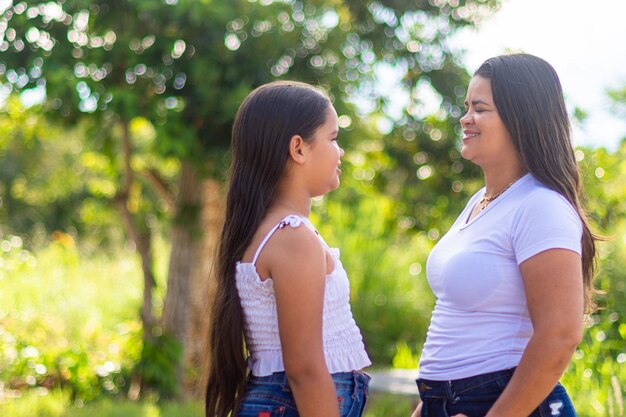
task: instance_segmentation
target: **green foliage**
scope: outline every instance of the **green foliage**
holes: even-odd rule
[[[404,342],[416,349],[422,344],[433,304],[433,297],[426,284],[424,271],[426,257],[433,243],[424,233],[411,233],[397,224],[403,220],[397,218],[397,207],[391,199],[371,192],[358,195],[352,204],[345,204],[330,198],[320,201],[311,219],[329,243],[341,249],[341,260],[347,271],[351,282],[353,312],[364,336],[366,347],[376,365],[389,365],[396,354],[396,343]]]
[[[471,25],[498,6],[498,0],[443,2],[399,0],[388,2],[353,2],[336,0],[273,2],[238,0],[212,0],[210,6],[191,0],[167,3],[143,0],[122,3],[103,0],[96,2],[53,2],[44,10],[28,0],[4,11],[5,52],[0,61],[0,79],[10,90],[21,91],[38,86],[46,91],[45,109],[71,123],[79,119],[89,119],[103,132],[122,122],[141,117],[151,121],[156,137],[150,151],[157,155],[194,162],[205,175],[224,177],[224,153],[228,146],[232,120],[239,103],[253,87],[280,78],[296,79],[322,85],[327,89],[339,114],[344,116],[345,138],[348,143],[359,144],[365,133],[383,146],[389,162],[377,167],[369,180],[405,204],[403,211],[419,229],[444,217],[442,209],[431,211],[426,206],[434,194],[453,191],[451,202],[442,201],[442,206],[457,207],[462,200],[460,176],[476,176],[478,171],[463,161],[455,150],[455,125],[462,112],[462,99],[469,76],[445,43],[457,29]],[[391,70],[397,79],[394,89],[398,95],[376,88],[382,70]],[[356,111],[377,121],[375,126],[366,127],[371,121],[352,116]]]
[[[364,417],[406,417],[410,416],[415,408],[417,399],[405,396],[393,395],[376,393],[370,395],[364,411]]]
[[[603,293],[597,297],[600,309],[588,319],[585,335],[563,379],[564,385],[572,392],[580,415],[589,416],[603,415],[608,416],[624,416],[624,395],[626,391],[626,349],[626,278],[623,271],[626,264],[626,205],[626,187],[623,182],[626,175],[626,141],[623,141],[615,152],[609,152],[604,149],[578,149],[577,156],[583,170],[583,179],[587,194],[587,207],[593,220],[595,232],[605,237],[605,241],[599,244],[599,264],[596,286]]]
[[[125,240],[118,212],[112,202],[118,191],[119,166],[122,162],[118,148],[111,143],[121,132],[98,132],[89,142],[83,139],[95,128],[86,122],[71,128],[64,128],[45,119],[37,107],[25,108],[14,96],[10,96],[0,113],[0,135],[4,139],[0,151],[0,232],[24,237],[26,247],[39,247],[54,238],[53,234],[62,231],[80,239],[83,250],[99,251],[109,246],[116,246]],[[154,128],[146,119],[136,118],[129,122],[129,132],[135,140],[134,154],[130,162],[136,170],[147,173],[131,187],[127,206],[132,214],[142,219],[139,223],[144,228],[167,230],[162,221],[169,218],[169,207],[148,185],[157,178],[167,183],[178,174],[180,166],[177,160],[160,158],[150,152],[155,138]]]
[[[614,90],[609,92],[608,94],[611,99],[613,103],[614,109],[616,114],[620,115],[624,115],[626,112],[626,87],[622,87],[624,88]]]
[[[34,391],[28,391],[16,399],[4,400],[0,400],[0,414],[4,417],[29,417],[33,416],[42,417],[60,417],[66,415],[66,410],[69,404],[69,396],[64,392],[60,390],[54,391],[48,394],[46,391],[40,392]]]
[[[93,403],[72,405],[68,395],[61,391],[57,391],[44,395],[35,391],[26,392],[22,398],[0,401],[0,414],[4,417],[128,417],[203,417],[203,407],[198,403],[174,403],[166,402],[158,404],[153,401],[133,402],[126,400],[117,400],[103,399]]]
[[[166,334],[162,334],[148,339],[144,342],[141,353],[141,358],[137,364],[135,370],[142,378],[142,384],[148,387],[157,395],[167,398],[174,398],[178,392],[179,388],[177,384],[176,373],[176,364],[181,360],[182,354],[182,348],[176,339]]]
[[[66,390],[74,399],[90,400],[106,393],[113,394],[125,391],[129,383],[129,372],[139,360],[140,346],[140,326],[137,319],[137,312],[140,301],[138,265],[133,255],[120,252],[121,258],[114,260],[103,256],[87,262],[80,257],[69,236],[63,235],[54,243],[35,254],[23,248],[21,238],[14,236],[0,236],[0,384],[10,391],[36,387]]]
[[[76,158],[82,147],[77,129],[64,130],[45,121],[38,113],[38,108],[25,109],[16,96],[10,96],[0,112],[0,135],[3,139],[0,148],[0,231],[15,233],[35,239],[42,226],[50,232],[57,230],[73,230],[82,229],[83,224],[80,214],[80,200],[86,198],[85,187],[84,167]],[[96,229],[99,220],[94,218],[90,227]],[[106,217],[105,211],[101,210],[102,216]]]
[[[69,397],[61,392],[54,392],[48,395],[41,395],[35,392],[28,392],[22,398],[9,400],[0,403],[0,412],[3,417],[150,417],[204,417],[203,405],[199,403],[178,403],[170,402],[156,403],[148,401],[138,402],[132,402],[125,400],[118,400],[112,401],[108,399],[101,400],[78,407],[70,405]],[[375,393],[369,395],[364,415],[366,417],[406,417],[411,414],[415,406],[415,399],[408,397]]]
[[[176,200],[173,184],[178,172],[168,177],[164,161],[193,162],[201,175],[223,179],[233,116],[243,98],[256,86],[284,77],[323,85],[344,121],[346,143],[357,143],[365,138],[383,144],[386,162],[362,177],[404,204],[394,209],[405,218],[405,229],[425,230],[463,202],[459,179],[465,165],[454,151],[454,125],[461,113],[459,99],[469,76],[447,46],[447,39],[459,28],[472,25],[498,4],[497,0],[446,2],[395,0],[391,2],[318,0],[314,2],[229,0],[127,1],[50,1],[44,7],[34,0],[5,6],[0,21],[0,81],[5,91],[24,96],[29,90],[40,92],[42,111],[59,125],[84,127],[83,150],[70,163],[80,166],[79,175],[69,177],[75,184],[74,200],[52,199],[61,214],[67,206],[95,224],[99,213],[113,213],[97,206],[109,204],[122,210],[128,236],[132,237],[146,264],[150,266],[148,243],[157,226],[171,226],[171,213],[183,218],[186,213]],[[380,70],[393,68],[407,104],[394,106],[397,98],[375,88]],[[386,302],[381,287],[362,279],[364,297],[358,309],[370,315],[368,300],[377,302],[376,311]],[[396,317],[381,315],[377,327],[384,326],[397,337],[402,331]],[[403,257],[399,248],[407,243],[420,250],[426,238],[422,236],[412,243],[410,237],[385,249]],[[387,361],[395,355],[394,348],[374,347],[377,356]],[[131,128],[135,120],[144,120],[150,135],[143,137]],[[50,215],[31,221],[50,232]],[[19,179],[20,190],[27,190],[34,171]],[[425,109],[428,93],[439,105],[439,110]],[[441,197],[431,210],[432,197],[453,190],[453,198]],[[373,128],[365,118],[352,116],[356,112],[382,122]],[[15,167],[6,174],[11,183],[20,175]],[[25,228],[11,228],[7,232],[25,234]],[[73,232],[65,223],[52,228]],[[56,178],[54,186],[72,182]],[[404,270],[415,262],[405,257]],[[379,243],[367,250],[383,250]],[[172,281],[183,278],[172,272]],[[67,222],[75,222],[75,216],[67,216]],[[470,168],[463,175],[476,175]],[[433,239],[440,231],[430,231]]]
[[[142,347],[137,311],[141,301],[139,264],[132,254],[120,251],[112,258],[102,256],[86,259],[77,251],[69,235],[58,234],[56,242],[36,253],[28,251],[19,237],[6,235],[0,238],[1,259],[0,280],[0,379],[8,390],[35,388],[63,388],[76,400],[95,398],[105,393],[126,392],[131,381],[132,370],[144,365],[147,374],[155,376],[152,382],[166,391],[171,378],[171,358],[179,354],[175,344],[157,338],[154,346]],[[437,236],[432,229],[445,231],[446,225],[432,225],[430,233],[413,231],[405,218],[398,214],[396,202],[359,182],[362,187],[341,190],[315,202],[312,220],[330,244],[342,249],[341,259],[351,278],[353,310],[375,366],[414,367],[423,342],[433,303],[433,296],[426,283],[425,260]],[[575,399],[584,398],[589,401],[576,400],[581,416],[618,415],[626,375],[624,371],[626,330],[626,282],[622,271],[626,260],[626,221],[622,207],[626,191],[621,180],[625,174],[626,145],[613,154],[601,150],[580,150],[591,215],[600,233],[611,232],[609,240],[599,245],[601,256],[597,285],[607,293],[600,298],[601,310],[590,318],[585,336],[563,381]],[[165,271],[168,263],[158,256],[158,271]],[[158,301],[164,297],[160,286]]]
[[[392,361],[392,367],[398,369],[418,369],[419,360],[418,356],[414,354],[412,350],[406,342],[402,341],[396,344],[396,353]]]

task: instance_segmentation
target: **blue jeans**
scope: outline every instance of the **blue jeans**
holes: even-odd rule
[[[299,417],[295,401],[286,376],[285,372],[277,372],[269,376],[261,377],[250,376],[240,405],[234,416],[243,417]],[[367,397],[367,392],[370,376],[360,371],[337,373],[331,375],[336,387],[339,411],[342,417],[361,417]]]
[[[421,417],[449,417],[462,412],[469,417],[484,417],[488,411],[498,398],[510,380],[516,368],[506,370],[499,371],[451,381],[434,381],[422,379],[416,379],[421,399],[423,403]],[[564,387],[559,383],[540,405],[528,417],[575,417],[576,413],[572,403]]]

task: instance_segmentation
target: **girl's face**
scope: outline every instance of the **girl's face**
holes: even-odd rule
[[[318,196],[323,195],[337,188],[340,183],[339,177],[342,171],[339,168],[344,151],[338,146],[337,137],[339,131],[337,114],[333,106],[331,104],[326,111],[325,121],[323,125],[318,128],[314,134],[312,140],[307,144],[308,150],[306,177],[306,181],[309,186],[309,191],[312,196]]]
[[[466,113],[460,120],[463,131],[463,142],[461,152],[462,156],[482,167],[511,163],[511,158],[517,159],[517,155],[509,132],[503,122],[494,103],[490,79],[478,76],[474,76],[469,84],[465,103]]]

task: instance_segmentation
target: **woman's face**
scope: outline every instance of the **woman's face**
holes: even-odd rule
[[[510,134],[503,122],[494,103],[490,79],[474,75],[469,85],[465,102],[466,114],[459,120],[463,129],[462,146],[461,152],[462,156],[480,166],[484,169],[491,166],[498,166],[502,164],[509,164],[518,159]]]

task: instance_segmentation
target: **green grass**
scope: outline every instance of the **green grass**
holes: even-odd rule
[[[204,417],[202,404],[196,402],[182,403],[168,403],[158,404],[150,401],[134,402],[126,400],[114,400],[106,399],[93,402],[80,406],[71,405],[68,396],[58,392],[54,392],[48,395],[42,396],[34,392],[26,393],[22,398],[0,401],[0,416],[5,417]],[[370,395],[366,407],[364,417],[408,417],[414,409],[414,399],[404,396],[375,393]]]
[[[200,403],[167,403],[159,404],[150,401],[134,402],[126,400],[118,400],[104,399],[89,403],[82,406],[70,405],[69,396],[58,391],[42,396],[35,392],[27,393],[21,398],[8,400],[0,403],[0,416],[5,417],[203,417],[203,410]]]

